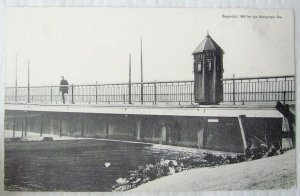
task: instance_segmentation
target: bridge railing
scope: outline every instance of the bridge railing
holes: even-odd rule
[[[105,103],[148,103],[155,104],[158,102],[165,102],[172,103],[170,102],[182,103],[186,102],[190,103],[194,101],[193,92],[193,81],[167,81],[163,82],[155,82],[135,83],[127,84],[129,83],[111,84],[102,84],[80,85],[68,85],[69,91],[65,96],[66,102],[73,103],[86,103],[90,104]],[[5,101],[8,102],[31,103],[62,103],[62,96],[58,86],[31,86],[28,92],[28,87],[6,87]],[[129,85],[130,87],[130,93],[129,90]]]
[[[295,76],[291,75],[287,75],[285,76],[259,77],[235,78],[231,78],[223,79],[223,98],[224,102],[234,102],[232,103],[241,102],[264,102],[281,101],[285,102],[286,101],[295,101]]]
[[[124,83],[114,84],[101,84],[79,85],[68,85],[69,89],[68,94],[65,95],[67,103],[94,104],[101,103],[148,103],[152,104],[161,103],[168,103],[185,104],[194,102],[194,81],[166,81],[164,82]],[[223,101],[235,103],[240,102],[258,102],[287,101],[295,101],[295,76],[275,76],[273,77],[241,78],[230,78],[222,79],[223,85]],[[15,102],[22,103],[57,104],[63,102],[59,88],[61,86],[31,86],[29,87],[6,87],[5,100],[8,103]]]

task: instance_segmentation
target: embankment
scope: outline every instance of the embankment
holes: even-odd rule
[[[296,186],[296,150],[290,150],[281,155],[257,160],[244,162],[236,164],[232,164],[215,167],[209,167],[189,170],[161,178],[142,185],[129,191],[193,191],[216,190],[247,190],[284,189],[291,188]]]

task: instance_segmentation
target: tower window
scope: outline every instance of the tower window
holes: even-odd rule
[[[202,71],[202,63],[200,62],[198,62],[197,67],[197,71],[200,72]]]
[[[207,62],[207,67],[210,72],[212,69],[212,62],[210,61]]]

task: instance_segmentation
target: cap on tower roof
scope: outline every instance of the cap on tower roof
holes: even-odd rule
[[[195,50],[193,53],[193,54],[200,53],[206,51],[215,51],[222,54],[224,53],[220,46],[210,37],[208,33],[207,32],[207,36],[205,38]]]

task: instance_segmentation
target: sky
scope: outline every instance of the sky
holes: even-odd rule
[[[17,63],[18,86],[27,86],[27,67],[29,61],[30,69],[30,82],[31,86],[50,85],[58,85],[62,75],[72,84],[84,84],[105,83],[120,83],[128,81],[129,54],[132,54],[132,82],[140,82],[140,76],[141,46],[140,48],[141,35],[143,42],[143,61],[144,81],[193,80],[193,58],[192,53],[205,37],[208,31],[211,36],[225,52],[223,64],[224,68],[223,78],[230,78],[234,73],[236,77],[250,77],[295,74],[294,47],[294,24],[292,12],[275,10],[210,9],[146,8],[9,8],[7,12],[5,34],[6,47],[5,60],[6,64],[5,73],[6,86],[15,86],[16,65]],[[248,18],[232,18],[231,15],[242,15],[251,16]],[[266,16],[275,16],[275,19],[265,18],[252,18],[259,15]]]

